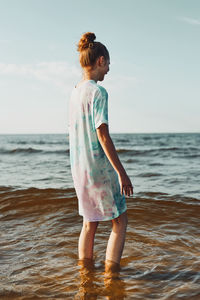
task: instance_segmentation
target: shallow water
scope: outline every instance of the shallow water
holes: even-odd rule
[[[134,184],[135,192],[133,198],[127,198],[128,215],[129,221],[125,246],[121,263],[121,269],[116,278],[108,278],[104,271],[105,250],[111,227],[110,221],[100,223],[96,233],[94,253],[95,265],[90,269],[82,267],[78,262],[77,251],[78,238],[81,228],[82,219],[77,212],[77,198],[71,181],[69,167],[67,145],[63,135],[42,136],[3,136],[1,146],[4,152],[0,157],[1,169],[0,206],[0,224],[1,228],[0,243],[0,299],[161,299],[200,299],[200,237],[199,214],[200,210],[199,175],[198,143],[200,135],[127,135],[120,134],[113,137],[122,161],[126,166]],[[43,151],[33,153],[30,148],[34,148]],[[190,170],[190,176],[186,176],[187,170]],[[161,141],[169,146],[160,145]],[[172,150],[160,150],[164,147]]]

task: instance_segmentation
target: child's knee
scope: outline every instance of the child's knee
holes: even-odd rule
[[[92,222],[84,221],[83,224],[83,229],[88,232],[95,232],[98,225],[98,222]]]
[[[123,213],[118,217],[112,220],[113,226],[115,226],[125,228],[127,227],[128,221],[127,213],[125,212]]]

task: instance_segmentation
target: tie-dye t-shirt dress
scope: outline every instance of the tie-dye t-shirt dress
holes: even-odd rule
[[[81,83],[73,89],[69,103],[69,115],[68,122],[70,151],[70,160],[72,177],[78,200],[79,213],[86,221],[102,221],[114,219],[127,210],[126,204],[125,195],[121,195],[118,175],[108,159],[98,139],[96,129],[103,123],[108,124],[108,96],[107,91],[93,80],[88,80]]]

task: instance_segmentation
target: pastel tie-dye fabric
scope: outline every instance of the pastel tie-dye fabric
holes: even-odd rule
[[[118,175],[105,154],[97,136],[96,129],[103,123],[108,124],[108,95],[105,89],[92,80],[83,81],[78,87],[73,88],[69,104],[69,121],[68,126],[69,132],[70,156],[71,172],[78,200],[79,214],[83,216],[85,220],[92,221],[112,220],[127,210],[125,196],[121,195]]]

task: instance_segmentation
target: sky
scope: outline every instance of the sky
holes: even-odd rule
[[[0,0],[0,134],[29,133],[68,133],[68,106],[71,90],[81,80],[82,72],[78,59],[77,44],[82,34],[87,31],[94,32],[97,40],[106,45],[110,54],[110,71],[103,82],[97,82],[105,87],[109,96],[108,101],[109,133],[200,132],[200,0],[194,0],[92,0]]]

